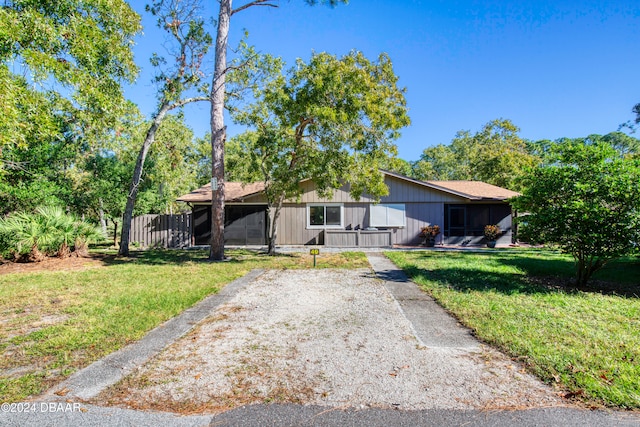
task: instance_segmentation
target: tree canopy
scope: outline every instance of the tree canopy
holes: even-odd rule
[[[600,141],[588,144],[568,140],[551,144],[549,151],[554,161],[529,170],[522,181],[524,188],[521,195],[513,203],[516,210],[527,215],[520,218],[519,234],[524,241],[555,244],[575,258],[577,267],[576,280],[579,286],[585,285],[593,273],[604,266],[609,260],[637,251],[640,244],[640,159],[623,156],[608,143]]]
[[[73,127],[78,135],[100,134],[113,125],[124,104],[120,83],[133,81],[137,73],[132,51],[133,38],[140,30],[140,18],[124,0],[91,1],[87,0],[67,0],[45,1],[13,0],[5,1],[0,11],[0,107],[4,113],[0,116],[0,147],[11,145],[25,146],[33,139],[56,139]]]
[[[298,60],[296,66],[283,73],[275,75],[254,93],[256,102],[241,111],[234,112],[233,117],[237,122],[248,126],[255,131],[240,141],[251,156],[252,169],[262,171],[271,212],[270,253],[274,250],[278,212],[283,201],[300,193],[299,181],[311,178],[320,194],[329,194],[346,182],[350,182],[352,196],[357,199],[365,192],[376,197],[385,195],[387,190],[378,166],[396,151],[393,141],[399,136],[399,129],[409,124],[404,94],[405,90],[398,87],[390,58],[382,53],[376,61],[370,61],[360,52],[355,51],[340,58],[327,53],[314,53],[308,63]]]
[[[517,179],[524,168],[535,165],[538,160],[529,151],[526,141],[518,136],[519,128],[507,119],[496,119],[485,124],[481,130],[473,135],[468,131],[459,131],[449,146],[439,145],[425,149],[420,159],[414,165],[414,173],[417,178],[425,180],[476,180],[515,190],[519,190]]]

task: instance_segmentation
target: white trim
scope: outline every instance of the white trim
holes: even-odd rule
[[[316,202],[312,203],[306,203],[306,229],[339,229],[344,228],[344,203],[329,203]],[[310,208],[314,206],[333,207],[340,207],[340,225],[310,225]],[[325,224],[326,222],[326,210],[325,212]]]
[[[400,228],[406,227],[406,203],[382,203],[380,204],[371,204],[369,211],[369,223],[371,227]],[[390,218],[401,215],[401,222],[390,222]],[[384,217],[384,222],[379,218]]]

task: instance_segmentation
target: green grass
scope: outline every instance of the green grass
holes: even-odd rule
[[[231,260],[218,263],[205,262],[206,253],[202,251],[146,251],[137,253],[130,259],[107,256],[99,267],[73,271],[51,271],[0,275],[0,401],[18,401],[37,395],[77,370],[143,336],[150,330],[211,294],[217,292],[226,284],[256,268],[272,269],[309,268],[313,265],[313,258],[306,254],[294,254],[271,257],[247,251],[229,251]],[[341,254],[324,254],[318,257],[318,267],[358,268],[368,266],[366,258],[362,253],[345,253]]]
[[[390,252],[386,255],[464,324],[473,329],[476,335],[522,361],[532,372],[550,384],[556,384],[592,404],[631,409],[640,409],[640,261],[636,258],[616,261],[596,275],[593,289],[573,290],[570,285],[574,272],[572,259],[556,252],[545,250],[496,251],[482,253]]]

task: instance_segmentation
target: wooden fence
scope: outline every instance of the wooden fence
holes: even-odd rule
[[[192,215],[190,212],[176,215],[167,215],[149,214],[136,217],[132,220],[130,236],[129,241],[130,245],[138,245],[146,247],[182,248],[191,246],[192,234]]]

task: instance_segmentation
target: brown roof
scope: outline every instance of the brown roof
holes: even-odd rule
[[[461,180],[455,181],[422,181],[394,172],[385,170],[381,170],[384,174],[430,188],[473,200],[488,200],[503,201],[519,195],[519,193],[500,187],[480,181]]]
[[[430,188],[473,200],[488,200],[503,201],[519,195],[519,193],[500,187],[479,181],[421,181],[404,176],[393,172],[383,171],[385,174],[409,181]],[[248,184],[236,182],[225,182],[225,202],[240,201],[245,198],[259,193],[264,190],[264,183],[260,182]],[[211,201],[211,185],[208,184],[195,190],[188,194],[184,195],[177,199],[179,201],[195,203],[206,203]]]
[[[443,189],[444,191],[456,193],[465,197],[472,199],[482,199],[505,200],[519,195],[519,193],[494,185],[479,181],[425,181],[429,184],[434,187]]]
[[[227,202],[238,201],[249,196],[262,192],[264,189],[264,183],[260,182],[248,184],[244,184],[239,182],[225,182],[225,201]],[[177,201],[197,203],[210,202],[212,197],[211,184],[209,183],[189,193],[178,198]]]

